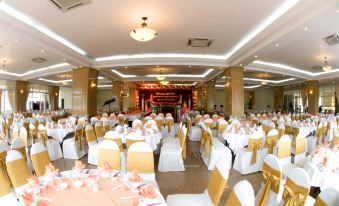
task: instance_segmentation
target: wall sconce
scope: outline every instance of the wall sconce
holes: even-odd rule
[[[313,90],[311,90],[310,89],[309,94],[313,94]]]
[[[95,87],[96,85],[93,81],[91,84],[91,87]]]
[[[230,86],[230,82],[226,82],[225,86],[228,87]]]
[[[58,93],[55,93],[55,96],[58,96]]]
[[[23,88],[22,90],[21,88],[20,93],[23,94],[24,92]]]

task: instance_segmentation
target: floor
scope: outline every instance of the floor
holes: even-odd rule
[[[199,142],[192,142],[187,139],[187,159],[185,160],[185,164],[186,172],[169,172],[163,173],[156,171],[156,177],[160,190],[165,199],[168,195],[173,194],[185,194],[183,193],[194,194],[203,193],[207,186],[209,178],[211,172],[207,170],[207,169],[202,160],[198,151],[199,147]],[[231,169],[229,175],[228,182],[229,188],[233,188],[234,185],[238,182],[245,179],[249,181],[252,185],[255,192],[256,193],[259,189],[261,182],[261,173],[256,173],[248,175],[243,176],[235,170]],[[60,159],[52,163],[61,171],[66,170],[70,170],[74,165],[74,160]],[[224,205],[229,194],[232,189],[225,189],[224,193],[220,201],[219,205]],[[155,166],[157,169],[157,166],[159,155],[155,155]],[[80,160],[87,163],[87,155]],[[96,166],[90,165],[87,164],[86,168],[96,168]]]

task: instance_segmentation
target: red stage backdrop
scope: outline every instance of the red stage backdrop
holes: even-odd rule
[[[171,105],[176,106],[174,105],[188,106],[189,102],[189,98],[190,100],[192,96],[192,92],[191,90],[183,89],[159,89],[145,90],[141,89],[140,91],[139,89],[139,105],[141,105],[141,101],[143,100],[149,104],[156,106],[169,105]]]

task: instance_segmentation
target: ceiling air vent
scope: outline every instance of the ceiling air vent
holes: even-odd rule
[[[330,46],[331,46],[335,45],[339,43],[339,36],[337,34],[334,34],[330,35],[322,39],[329,45]]]
[[[214,40],[203,38],[189,38],[188,42],[188,46],[193,47],[210,47],[210,46],[213,41]]]
[[[33,58],[32,61],[36,63],[43,63],[47,61],[46,59],[39,57],[35,58]]]
[[[91,1],[89,0],[50,0],[53,4],[59,8],[62,12],[64,12],[80,7],[91,3]]]

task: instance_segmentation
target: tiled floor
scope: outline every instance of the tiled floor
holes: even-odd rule
[[[157,167],[158,159],[159,155],[155,155],[156,178],[161,192],[165,198],[170,194],[189,193],[194,194],[203,193],[206,188],[211,172],[207,170],[207,169],[202,160],[198,151],[199,147],[199,142],[190,142],[188,139],[187,146],[187,159],[185,163],[186,172],[167,172],[165,173],[157,172]],[[244,176],[240,175],[236,170],[231,169],[228,180],[228,184],[230,188],[232,188],[238,182],[245,179],[249,181],[252,185],[256,193],[260,187],[261,179],[261,173],[256,173],[249,175]],[[61,170],[70,170],[74,165],[74,160],[61,159],[54,162],[55,166]],[[231,189],[224,189],[225,190],[219,205],[224,205],[227,198]],[[84,163],[87,162],[87,155],[81,159]],[[87,168],[95,168],[95,166],[87,165]]]

